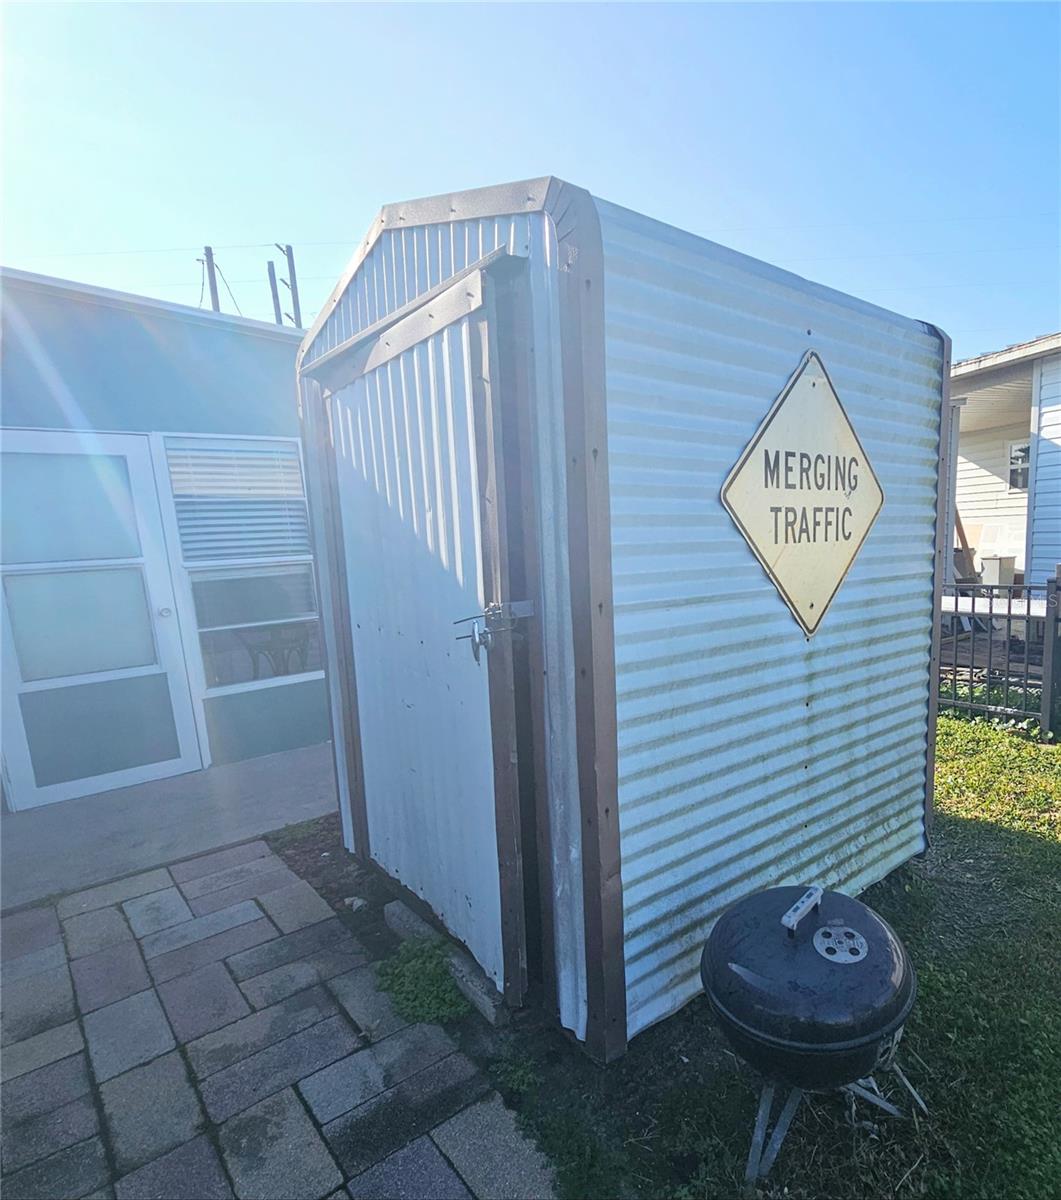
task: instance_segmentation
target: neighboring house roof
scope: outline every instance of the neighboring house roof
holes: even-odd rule
[[[3,353],[0,363],[0,422],[3,426],[256,436],[298,436],[299,425],[296,401],[295,358],[302,331],[273,324],[4,268],[0,272]]]
[[[952,368],[952,378],[968,376],[981,371],[991,370],[1024,362],[1056,352],[1061,352],[1061,332],[1044,335],[1023,343],[1014,344],[1000,350],[977,356],[955,363]]]
[[[0,266],[0,290],[12,285],[43,291],[51,291],[114,307],[132,308],[141,311],[145,309],[187,320],[199,320],[211,323],[223,322],[250,332],[258,332],[279,337],[288,341],[301,341],[303,330],[267,322],[120,291],[8,267]]]

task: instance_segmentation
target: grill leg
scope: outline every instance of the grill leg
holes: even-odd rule
[[[745,1176],[745,1187],[752,1185],[759,1177],[760,1165],[763,1148],[774,1096],[774,1083],[768,1082],[763,1084],[757,1117],[747,1162]]]
[[[870,1080],[845,1085],[843,1090],[880,1108],[893,1117],[902,1117],[904,1113],[877,1093],[863,1085],[867,1082],[873,1082]]]
[[[750,1189],[759,1180],[765,1178],[775,1161],[803,1096],[801,1089],[792,1088],[789,1092],[764,1152],[764,1145],[774,1099],[775,1085],[771,1082],[765,1082],[762,1089],[757,1117],[745,1173],[745,1188]]]
[[[786,1100],[762,1159],[759,1169],[759,1177],[764,1178],[768,1174],[776,1159],[796,1111],[803,1097],[802,1090],[792,1087]]]
[[[898,1064],[899,1063],[893,1061],[891,1068],[910,1093],[914,1100],[926,1116],[929,1114],[926,1104]]]

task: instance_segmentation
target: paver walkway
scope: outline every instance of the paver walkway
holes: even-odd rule
[[[5,918],[2,925],[3,1010],[0,1033],[3,1194],[7,1200],[59,1200],[82,1197],[268,1200],[467,1198],[510,1200],[552,1196],[551,1173],[544,1158],[517,1132],[512,1114],[442,1027],[404,1022],[376,985],[375,964],[317,892],[259,840],[89,889]]]

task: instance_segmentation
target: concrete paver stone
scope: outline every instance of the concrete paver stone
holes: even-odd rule
[[[111,947],[77,960],[71,964],[71,972],[78,1003],[83,1013],[87,1013],[149,988],[151,983],[138,946],[134,940]]]
[[[256,858],[201,875],[191,880],[182,881],[177,885],[188,900],[198,899],[207,895],[257,880],[279,870],[288,870],[284,863],[275,855],[270,852]]]
[[[288,933],[320,922],[335,916],[334,911],[312,886],[304,880],[298,880],[290,886],[266,893],[259,897],[259,902],[269,916],[283,932]]]
[[[245,901],[240,903],[182,923],[146,936],[141,943],[145,958],[149,960],[240,925],[261,919],[262,912],[253,901]]]
[[[158,868],[147,872],[86,889],[63,898],[57,905],[58,916],[62,919],[99,908],[115,905],[131,898],[167,888],[173,884],[170,874],[165,868]]]
[[[157,984],[197,969],[212,962],[223,960],[234,954],[276,938],[277,931],[270,921],[262,917],[254,921],[234,927],[177,949],[159,955],[148,963],[148,969]]]
[[[63,925],[68,952],[72,959],[80,958],[132,939],[133,935],[121,912],[115,906],[95,910],[65,919]]]
[[[125,901],[122,907],[133,931],[138,938],[191,919],[193,914],[176,886]]]
[[[185,1065],[179,1053],[171,1052],[105,1083],[100,1088],[104,1112],[119,1171],[128,1172],[193,1138],[204,1125],[202,1109],[187,1076]]]
[[[172,866],[170,872],[174,881],[181,884],[205,875],[215,874],[230,867],[272,854],[265,841],[259,839],[250,842],[205,854]]]
[[[2,1161],[5,1174],[47,1157],[95,1135],[99,1131],[95,1105],[90,1097],[86,1095],[60,1107],[20,1122],[5,1123],[2,1132]]]
[[[25,1040],[55,1026],[69,1022],[76,1015],[69,969],[64,965],[3,985],[3,1010],[0,1019],[0,1041],[4,1045]]]
[[[299,1082],[298,1089],[308,1104],[314,1116],[321,1124],[325,1124],[378,1095],[386,1089],[383,1069],[369,1047],[358,1051],[330,1065]]]
[[[264,1100],[226,1123],[220,1130],[220,1143],[239,1196],[265,1200],[316,1200],[342,1183],[342,1177],[326,1147],[296,1096],[288,1089]]]
[[[289,1086],[309,1074],[357,1050],[359,1041],[343,1017],[335,1016],[301,1031],[209,1077],[199,1085],[203,1101],[212,1120],[222,1122],[268,1095]]]
[[[9,1176],[4,1179],[4,1195],[12,1200],[54,1200],[58,1197],[79,1197],[108,1184],[108,1171],[103,1147],[99,1137],[92,1137],[48,1157]]]
[[[172,1027],[179,1041],[188,1042],[244,1017],[251,1009],[221,962],[217,962],[158,986],[157,990]]]
[[[438,1026],[421,1024],[411,1026],[302,1080],[298,1087],[318,1121],[325,1124],[454,1052],[457,1044]]]
[[[118,1180],[114,1189],[118,1200],[229,1200],[233,1195],[216,1152],[207,1137],[200,1135]]]
[[[398,1015],[387,992],[378,987],[377,964],[370,964],[330,981],[329,987],[340,1003],[364,1034],[373,1040],[383,1039],[410,1023]]]
[[[220,908],[229,906],[242,900],[257,898],[271,891],[288,886],[297,880],[299,877],[281,864],[279,867],[256,874],[240,882],[216,891],[209,892],[189,901],[189,906],[194,915],[204,915]],[[263,862],[268,860],[257,860]]]
[[[335,917],[301,930],[278,937],[268,943],[232,956],[227,961],[234,978],[243,981],[285,964],[305,957],[315,951],[340,945],[352,948],[359,946]]]
[[[429,1137],[422,1135],[348,1183],[348,1193],[352,1200],[473,1200],[472,1195]]]
[[[383,909],[384,920],[390,929],[403,940],[425,938],[439,941],[443,940],[440,932],[402,901],[396,899],[386,904]]]
[[[431,1136],[480,1200],[551,1200],[555,1195],[553,1171],[547,1159],[517,1128],[514,1114],[506,1108],[500,1096],[495,1093],[479,1103],[455,1115],[432,1131]]]
[[[3,919],[3,997],[0,1111],[4,1194],[23,1200],[64,1196],[124,1200],[234,1200],[271,1200],[553,1200],[555,1183],[549,1162],[521,1133],[499,1096],[441,1026],[408,1023],[397,1014],[362,946],[313,887],[295,874],[261,839],[80,892]],[[404,937],[437,933],[399,901],[384,913]],[[119,1177],[113,1184],[102,1137],[106,1136]]]
[[[0,1123],[6,1128],[11,1124],[31,1119],[60,1107],[88,1094],[91,1089],[91,1082],[84,1053],[79,1053],[2,1084],[0,1091]]]
[[[6,964],[8,960],[22,957],[61,942],[61,935],[55,909],[49,904],[28,909],[4,918],[0,922],[0,958]]]
[[[149,990],[134,995],[86,1015],[83,1022],[89,1053],[96,1079],[100,1082],[110,1079],[173,1048],[175,1044],[171,1030],[156,994]]]
[[[269,1008],[261,1010],[188,1044],[185,1049],[193,1070],[199,1079],[203,1079],[335,1014],[337,1009],[330,996],[321,988],[314,988],[287,999]]]
[[[71,1021],[4,1048],[0,1061],[3,1081],[23,1075],[73,1054],[83,1049],[83,1041],[77,1021]]]
[[[4,984],[10,984],[48,970],[63,967],[67,961],[65,947],[61,941],[17,957],[4,960],[2,967],[2,979]]]
[[[490,1088],[473,1063],[461,1053],[456,1052],[322,1127],[325,1138],[348,1175],[358,1174],[483,1096]]]
[[[308,961],[301,960],[285,964],[261,975],[240,983],[240,989],[249,1002],[256,1008],[264,1008],[322,981],[319,971]]]
[[[312,952],[304,958],[288,963],[243,982],[240,986],[247,999],[256,1007],[265,1007],[318,982],[325,981],[359,966],[364,962],[364,954],[359,944],[350,940],[337,943],[334,947]]]

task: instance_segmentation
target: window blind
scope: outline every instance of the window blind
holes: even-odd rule
[[[198,439],[167,439],[166,450],[184,562],[196,562],[305,555],[310,553],[309,527],[297,443],[238,440],[212,442]]]

